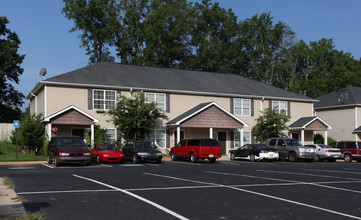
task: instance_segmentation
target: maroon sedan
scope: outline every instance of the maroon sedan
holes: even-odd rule
[[[116,149],[114,145],[108,144],[98,144],[100,145],[96,145],[91,151],[93,161],[94,159],[99,164],[103,162],[116,162],[120,163],[124,161],[124,153]]]

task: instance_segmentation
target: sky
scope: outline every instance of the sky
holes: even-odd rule
[[[19,53],[27,55],[21,65],[24,70],[19,84],[13,84],[15,89],[27,96],[37,83],[43,79],[39,74],[40,69],[47,68],[45,79],[87,66],[89,58],[84,48],[80,48],[79,32],[69,32],[74,25],[73,21],[69,21],[61,12],[64,5],[63,0],[0,0],[0,16],[6,16],[10,22],[7,26],[10,30],[17,33],[21,41]],[[303,40],[307,43],[325,38],[332,38],[336,49],[340,51],[350,52],[355,59],[361,59],[361,0],[237,0],[219,0],[220,6],[226,9],[232,9],[239,21],[250,18],[256,14],[266,13],[270,12],[274,22],[280,21],[289,25],[296,34],[297,40]],[[29,104],[29,100],[24,100],[23,111]]]

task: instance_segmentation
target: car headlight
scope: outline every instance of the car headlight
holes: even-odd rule
[[[299,152],[305,152],[305,149],[303,148],[299,148]]]
[[[110,156],[105,154],[102,156],[106,157]]]
[[[160,152],[155,154],[158,156],[161,156],[163,154]]]
[[[83,153],[83,156],[90,156],[92,154],[90,153]]]
[[[69,156],[71,154],[67,153],[59,153],[59,156]]]
[[[138,152],[137,155],[142,156],[146,156],[150,154],[143,152],[142,152]]]

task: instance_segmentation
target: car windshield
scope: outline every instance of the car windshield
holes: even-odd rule
[[[331,146],[325,145],[318,145],[319,147],[324,148],[333,148]]]
[[[84,141],[81,138],[77,137],[59,137],[57,140],[57,145],[60,146],[64,147],[64,146],[81,147],[86,147],[86,145]]]
[[[105,150],[116,150],[116,148],[112,145],[99,145],[97,149],[100,151]]]
[[[145,142],[136,142],[134,143],[135,149],[145,149],[143,148],[148,149],[154,149],[154,147],[151,142],[147,141],[143,141]]]
[[[287,144],[287,146],[302,146],[302,145],[298,140],[292,139],[287,139],[285,140]]]
[[[259,144],[255,145],[254,144],[254,149],[262,150],[263,149],[267,149],[267,146]]]

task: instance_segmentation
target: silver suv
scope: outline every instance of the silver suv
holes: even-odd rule
[[[273,148],[277,150],[279,154],[279,158],[283,159],[287,159],[292,162],[296,161],[299,159],[304,159],[313,160],[317,155],[315,148],[311,147],[306,147],[302,145],[299,141],[294,139],[280,138],[270,138],[265,141],[264,144],[271,148]]]

